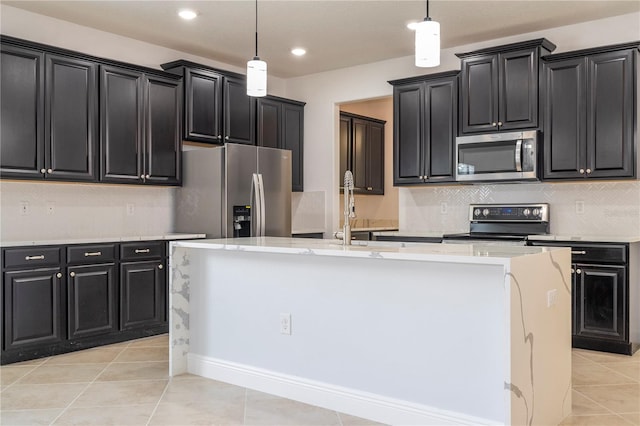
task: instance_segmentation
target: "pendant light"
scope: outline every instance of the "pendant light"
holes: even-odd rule
[[[253,97],[262,97],[267,95],[267,63],[259,59],[258,52],[258,13],[257,0],[255,0],[255,57],[247,62],[247,95]]]
[[[429,0],[426,0],[426,16],[424,20],[413,25],[415,29],[415,65],[418,67],[435,67],[440,65],[440,24],[429,17]]]

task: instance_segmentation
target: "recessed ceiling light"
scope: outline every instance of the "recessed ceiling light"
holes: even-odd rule
[[[296,56],[302,56],[306,54],[306,50],[303,48],[293,48],[291,51],[292,54]]]
[[[178,14],[181,18],[187,20],[191,20],[197,17],[197,13],[194,11],[186,9],[182,9],[184,10],[180,10]]]

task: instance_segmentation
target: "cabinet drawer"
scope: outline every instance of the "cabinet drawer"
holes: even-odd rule
[[[95,244],[93,245],[87,245],[71,246],[67,247],[67,262],[71,264],[90,264],[111,262],[115,260],[116,252],[115,244]]]
[[[627,251],[625,245],[577,245],[571,244],[572,262],[577,263],[582,263],[586,262],[593,263],[604,263],[627,264]]]
[[[165,256],[165,241],[153,241],[150,242],[121,243],[120,254],[121,261],[125,261],[139,259],[160,258]]]
[[[62,247],[50,246],[48,247],[42,247],[14,248],[4,250],[4,268],[25,267],[34,267],[59,265],[61,261],[61,255]]]

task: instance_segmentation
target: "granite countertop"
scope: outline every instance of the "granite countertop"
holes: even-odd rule
[[[441,244],[365,241],[354,241],[352,245],[344,246],[337,240],[304,239],[276,237],[249,237],[232,239],[210,239],[173,242],[171,246],[201,249],[308,255],[369,258],[384,260],[391,260],[395,259],[455,263],[493,264],[504,265],[509,264],[509,259],[559,250],[570,250],[566,248],[559,248],[520,246],[510,246],[475,244],[457,244],[453,245]]]
[[[579,242],[600,242],[623,243],[635,243],[640,242],[640,235],[630,236],[593,236],[585,235],[581,236],[559,235],[532,235],[527,237],[529,241],[556,241]]]
[[[51,239],[43,240],[6,241],[0,242],[1,247],[35,246],[54,245],[85,244],[120,242],[143,241],[166,240],[187,240],[205,238],[206,234],[171,233],[162,235],[138,235],[102,237],[82,238]]]

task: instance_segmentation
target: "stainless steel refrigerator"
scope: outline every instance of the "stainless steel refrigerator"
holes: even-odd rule
[[[178,189],[175,197],[174,220],[174,228],[176,232],[196,233],[206,233],[208,238],[227,238],[247,236],[291,236],[291,151],[236,144],[227,144],[220,147],[194,149],[183,152],[183,186]]]

